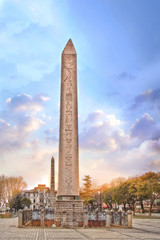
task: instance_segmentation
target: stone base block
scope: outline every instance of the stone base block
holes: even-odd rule
[[[55,221],[57,222],[61,222],[60,226],[61,225],[63,227],[78,227],[78,223],[81,222],[83,222],[84,218],[83,207],[83,201],[81,200],[57,200],[55,204],[56,206],[55,217]]]

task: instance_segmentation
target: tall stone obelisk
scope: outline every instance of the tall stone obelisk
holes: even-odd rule
[[[59,167],[58,190],[58,195],[61,199],[73,196],[75,200],[75,198],[79,196],[79,169],[78,136],[78,116],[77,93],[77,55],[73,44],[71,39],[69,39],[62,53],[61,66],[61,88],[60,111],[60,129],[59,152]]]
[[[54,209],[55,197],[55,161],[53,156],[51,159],[51,170],[50,185],[50,194],[51,208]]]
[[[77,55],[73,44],[71,39],[69,39],[62,53],[61,66],[61,87],[60,110],[60,124],[59,151],[59,159],[58,182],[58,195],[57,193],[58,200],[56,201],[55,222],[56,226],[63,226],[72,227],[79,226],[80,223],[83,222],[83,201],[79,199],[79,157],[78,134],[78,115],[77,92]]]

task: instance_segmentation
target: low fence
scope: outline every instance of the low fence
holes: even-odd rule
[[[113,227],[111,226],[120,227],[132,227],[132,212],[130,211],[126,212],[122,211],[116,211],[110,210],[112,211],[106,210],[108,211],[100,212],[89,212],[84,211],[83,216],[83,220],[80,225],[78,222],[78,227]],[[56,227],[65,227],[65,223],[63,222],[57,223],[55,220],[55,215],[53,211],[45,210],[19,210],[19,219],[18,226],[21,227],[33,226]],[[64,218],[62,215],[62,219],[65,219],[65,215]],[[62,214],[63,216],[63,211]]]
[[[54,213],[53,211],[45,210],[27,210],[19,210],[19,220],[18,225],[19,227],[28,226],[42,226],[51,227],[54,223]]]
[[[128,213],[121,211],[112,211],[106,210],[108,211],[100,212],[96,212],[98,213],[92,212],[91,211],[88,215],[88,226],[91,227],[104,227],[119,226],[128,227],[128,222],[129,214],[131,214],[131,212],[126,212]]]

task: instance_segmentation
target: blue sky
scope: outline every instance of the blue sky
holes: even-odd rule
[[[86,173],[90,175],[97,184],[108,182],[113,178],[121,176],[127,177],[141,174],[147,171],[160,171],[160,117],[159,113],[160,107],[160,27],[160,0],[154,0],[83,0],[79,1],[65,0],[60,1],[56,0],[0,0],[0,133],[0,174],[17,176],[22,175],[30,187],[42,183],[49,185],[50,161],[52,154],[56,160],[56,175],[57,173],[59,126],[60,70],[61,53],[70,37],[76,47],[78,62],[78,93],[80,160],[80,181]]]

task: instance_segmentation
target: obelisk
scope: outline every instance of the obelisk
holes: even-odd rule
[[[50,194],[51,208],[54,209],[55,197],[55,161],[53,156],[51,159],[51,170],[50,185]]]
[[[62,53],[61,66],[61,88],[60,111],[60,124],[59,155],[59,166],[58,189],[58,195],[59,199],[63,199],[63,197],[73,197],[74,199],[79,196],[79,169],[78,136],[78,116],[77,93],[77,54],[71,39],[69,39]]]
[[[55,224],[57,227],[62,226],[72,227],[76,227],[83,222],[83,201],[79,199],[79,157],[78,134],[78,115],[77,92],[77,55],[73,44],[71,39],[69,39],[62,53],[61,62],[61,86],[60,109],[60,120],[59,143],[59,159],[58,182],[58,191],[55,209]]]

